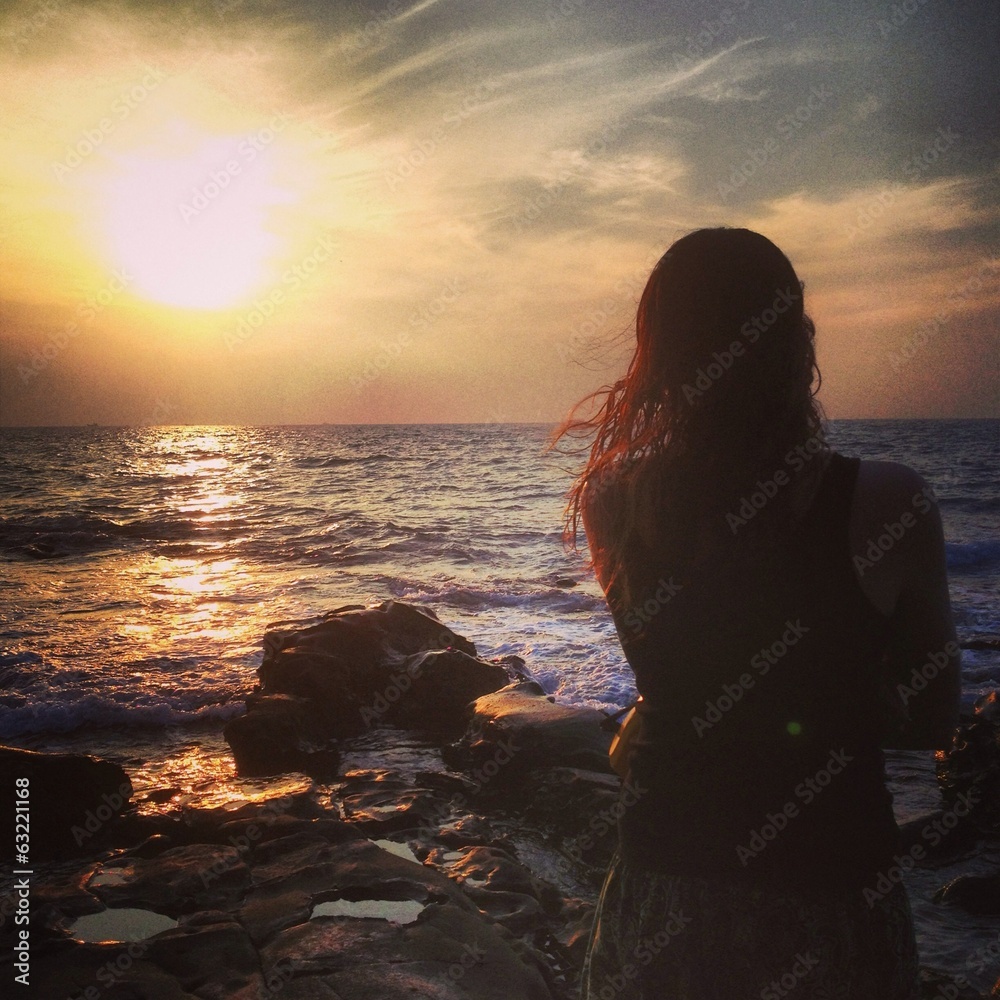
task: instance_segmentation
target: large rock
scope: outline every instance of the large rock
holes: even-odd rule
[[[457,649],[441,651],[437,650],[416,654],[406,660],[392,689],[385,693],[385,718],[399,727],[434,732],[454,739],[464,731],[467,723],[467,707],[478,698],[504,687],[509,679],[504,667],[493,663],[485,662]],[[395,689],[407,685],[395,698]]]
[[[972,914],[996,916],[1000,914],[1000,875],[985,876],[963,875],[954,879],[938,891],[933,898],[935,902],[955,904]]]
[[[259,673],[264,693],[285,693],[313,699],[336,701],[359,693],[358,709],[369,700],[372,678],[386,680],[408,656],[429,650],[454,648],[475,657],[475,645],[445,626],[431,614],[400,602],[386,601],[373,608],[350,607],[332,612],[317,624],[301,628],[282,628],[269,631],[264,638],[265,653]]]
[[[938,782],[949,810],[962,820],[969,820],[981,830],[1000,831],[1000,712],[996,692],[978,701],[972,722],[962,725],[956,730],[952,746],[949,750],[936,753]]]
[[[107,831],[109,825],[126,807],[133,792],[131,781],[123,769],[113,762],[84,755],[36,752],[0,745],[0,807],[4,811],[0,829],[0,857],[11,858],[19,842],[16,837],[27,837],[29,862],[77,853],[88,848]]]
[[[336,776],[340,753],[328,736],[322,713],[314,702],[287,694],[253,694],[247,698],[248,714],[229,720],[224,729],[224,735],[232,750],[238,773],[243,777],[257,777],[300,771],[318,780],[329,780]]]
[[[229,722],[224,730],[242,776],[263,776],[298,770],[320,780],[332,780],[338,765],[337,741],[386,725],[428,732],[441,740],[455,739],[464,729],[468,704],[482,695],[503,687],[510,679],[506,666],[477,659],[473,644],[446,627],[431,614],[391,600],[370,608],[348,606],[310,624],[287,623],[266,633],[259,691],[247,698],[248,714]]]
[[[496,692],[479,698],[472,704],[472,718],[465,736],[452,751],[451,759],[458,761],[466,754],[474,775],[480,783],[496,779],[499,785],[539,768],[572,767],[611,774],[608,753],[612,736],[600,727],[605,715],[598,710],[557,704],[548,698],[538,683],[527,681],[511,684]]]

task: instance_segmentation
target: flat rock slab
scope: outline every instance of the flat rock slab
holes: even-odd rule
[[[281,968],[291,974],[283,997],[331,996],[347,1000],[405,1000],[423,996],[444,1000],[551,1000],[551,994],[537,968],[526,963],[492,925],[473,913],[447,902],[429,904],[414,923],[402,926],[378,919],[318,918],[283,932],[261,951],[264,974]]]
[[[177,916],[197,910],[223,907],[241,899],[250,882],[250,871],[236,848],[217,845],[195,844],[173,848],[152,859],[130,859],[105,868],[89,881],[87,889],[110,907],[143,906],[168,916]]]

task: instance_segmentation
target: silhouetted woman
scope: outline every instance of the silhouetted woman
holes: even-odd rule
[[[637,346],[626,376],[605,392],[596,417],[569,421],[562,431],[594,436],[588,463],[571,492],[567,518],[571,537],[582,519],[595,568],[640,692],[640,733],[628,755],[629,804],[619,823],[619,846],[602,891],[585,972],[586,1000],[737,1000],[791,996],[799,1000],[910,1000],[917,997],[917,956],[909,904],[898,874],[898,832],[884,778],[883,747],[946,747],[957,721],[959,663],[950,611],[939,513],[923,480],[906,466],[844,457],[828,449],[814,396],[814,326],[803,310],[802,286],[786,256],[764,236],[742,229],[697,230],[674,243],[653,270],[637,307]],[[930,681],[918,695],[908,685],[915,668]]]

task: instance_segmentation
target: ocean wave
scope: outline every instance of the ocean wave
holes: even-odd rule
[[[208,721],[222,722],[244,713],[246,707],[241,699],[195,706],[166,700],[150,701],[139,697],[123,701],[96,695],[89,695],[78,699],[8,704],[0,717],[0,740],[32,735],[66,733],[85,728],[102,729],[135,729],[196,724]]]
[[[317,456],[304,457],[293,460],[291,464],[296,467],[303,468],[332,468],[352,464],[364,464],[376,462],[395,461],[394,457],[383,453],[376,453],[371,455],[359,456],[331,456],[327,457]]]
[[[946,543],[946,553],[948,570],[967,571],[994,569],[1000,566],[1000,540],[986,540],[967,543]]]
[[[448,606],[468,611],[485,611],[503,608],[537,611],[541,610],[560,614],[606,612],[605,600],[586,593],[569,590],[559,587],[546,587],[535,590],[517,592],[446,585],[439,588],[399,581],[393,588],[394,596],[407,600],[430,602],[434,606]]]
[[[250,524],[242,519],[232,519],[206,524],[198,518],[207,516],[209,512],[194,510],[183,517],[170,515],[119,522],[91,514],[69,514],[11,519],[0,518],[0,552],[36,559],[45,559],[85,554],[133,542],[154,541],[180,543],[205,540],[216,535],[229,535],[246,529]]]

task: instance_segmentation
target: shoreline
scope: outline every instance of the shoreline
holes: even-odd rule
[[[607,765],[607,741],[594,710],[560,705],[528,678],[516,657],[489,662],[476,659],[475,647],[420,609],[390,603],[358,611],[359,632],[337,636],[362,661],[368,648],[382,651],[365,665],[370,685],[354,706],[386,705],[374,727],[352,732],[350,715],[336,712],[322,723],[345,731],[325,743],[306,699],[278,688],[319,683],[308,638],[324,650],[343,620],[332,615],[304,630],[284,629],[265,655],[262,690],[249,698],[253,743],[278,736],[296,744],[304,770],[282,764],[286,773],[216,782],[215,801],[169,788],[137,788],[115,816],[98,820],[76,855],[38,864],[31,880],[31,974],[54,996],[92,1000],[127,984],[156,991],[149,996],[235,998],[314,995],[308,989],[335,988],[344,999],[371,995],[369,952],[383,957],[387,971],[382,996],[428,995],[537,1000],[573,1000],[599,887],[617,837],[613,827],[581,842],[595,815],[613,815],[620,782]],[[945,912],[930,898],[945,880],[974,881],[996,871],[1000,842],[995,838],[905,872],[910,893],[918,880],[917,919],[941,919]],[[949,953],[952,940],[925,956],[925,1000],[982,997],[972,966],[992,958],[993,938],[980,938],[960,956]],[[112,930],[117,943],[78,942],[82,918],[120,920],[125,909],[146,910],[176,922],[165,930]],[[6,871],[0,895],[1,975],[14,974],[15,925]],[[467,700],[470,672],[489,677],[489,691]],[[400,615],[392,627],[370,631],[365,614]],[[406,676],[412,681],[390,712],[384,693]],[[217,744],[221,725],[198,725]],[[356,678],[348,665],[336,684]],[[435,720],[428,730],[414,728],[420,719]],[[350,645],[363,632],[367,645]],[[242,787],[242,800],[225,800]]]

